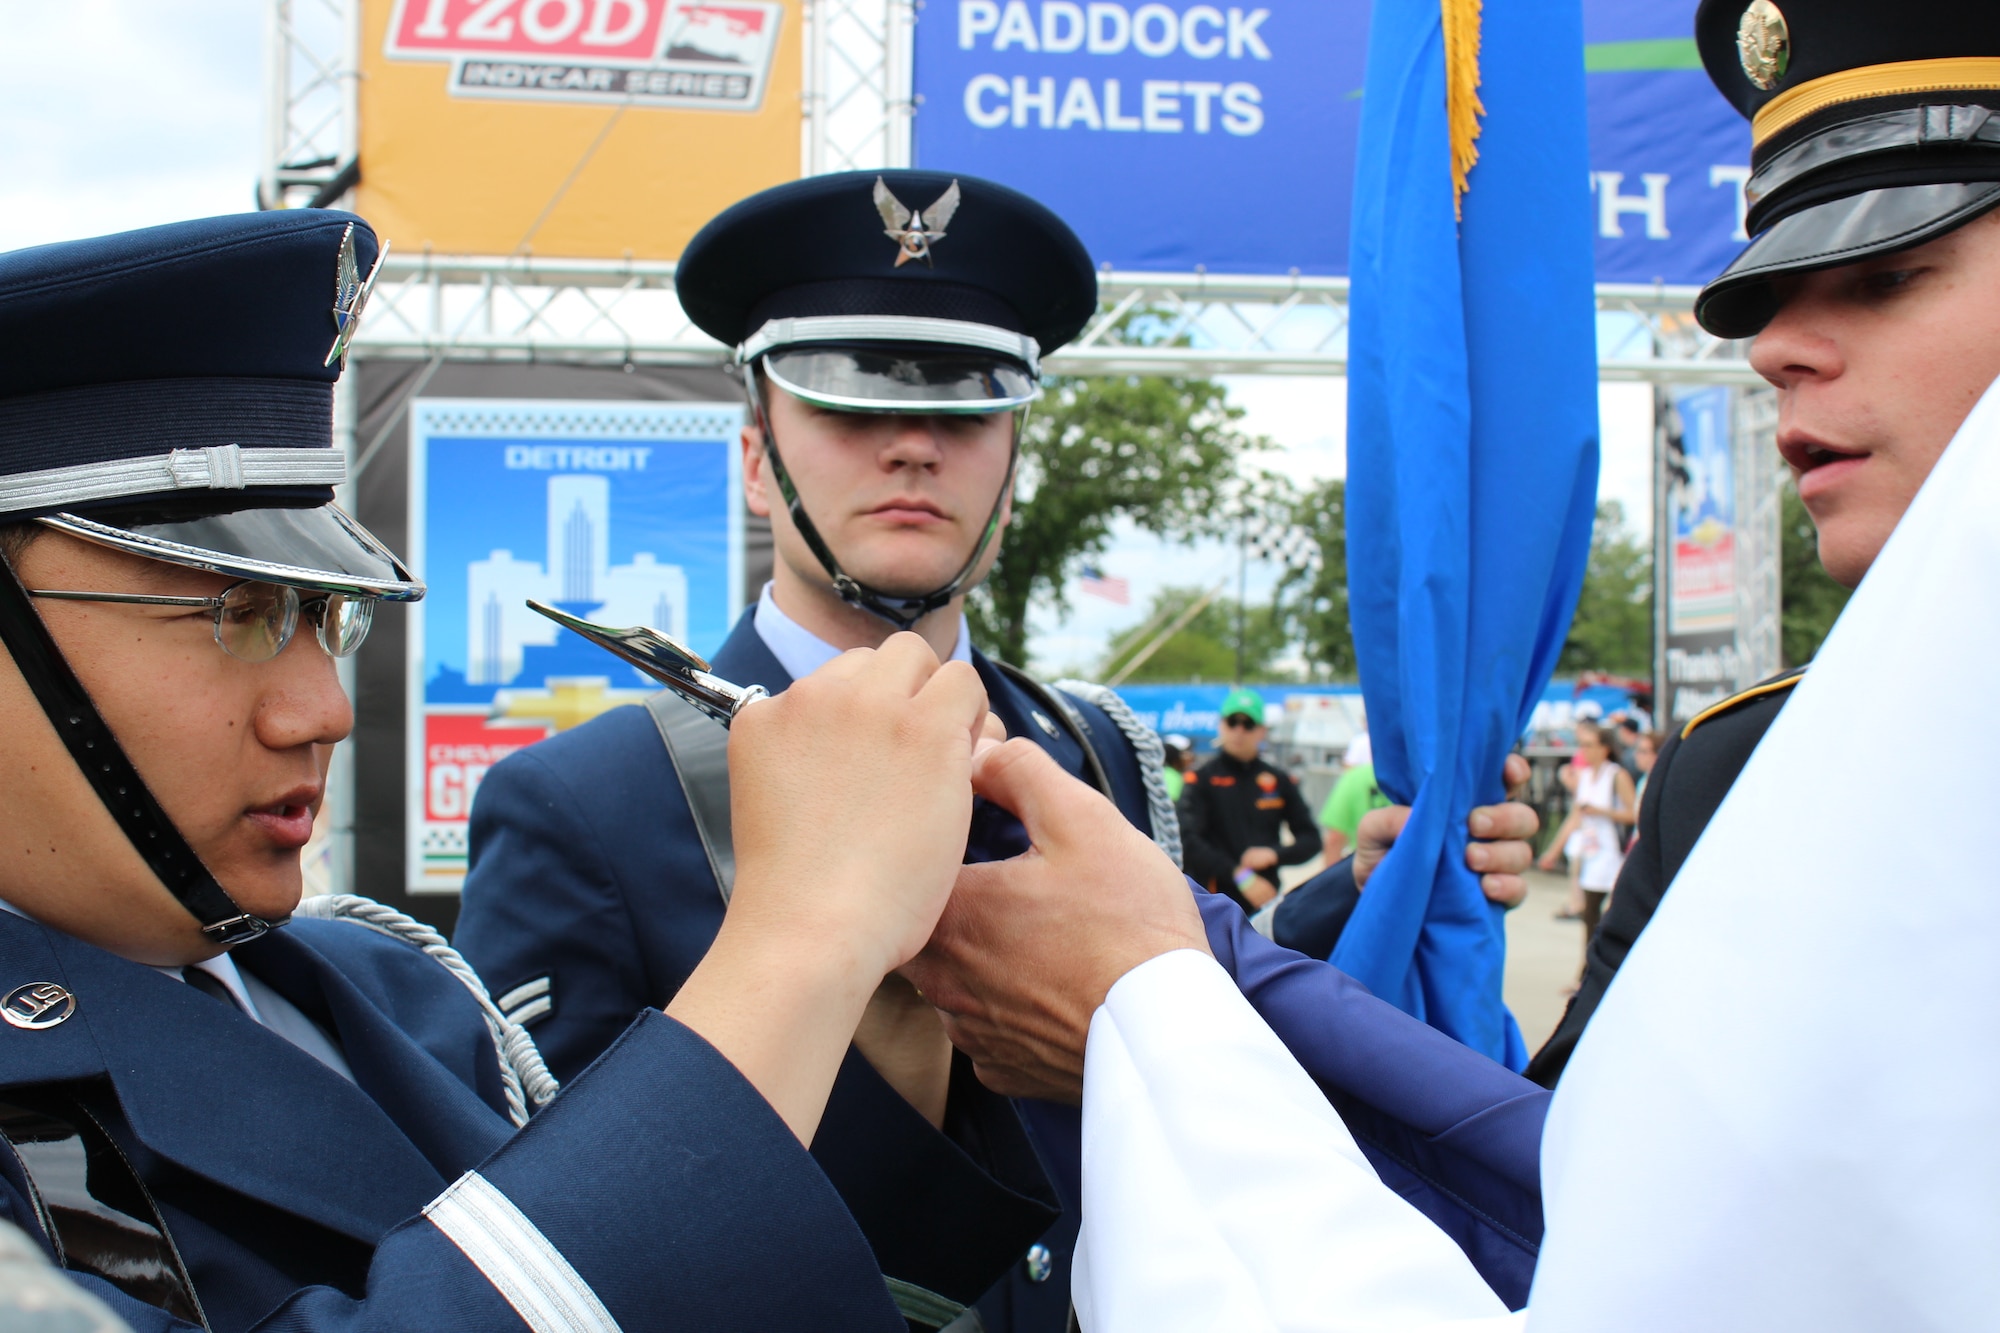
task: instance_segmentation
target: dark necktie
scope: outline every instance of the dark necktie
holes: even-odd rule
[[[234,995],[222,981],[207,971],[193,965],[187,965],[182,969],[183,977],[190,986],[215,998],[239,1012],[243,1012]]]

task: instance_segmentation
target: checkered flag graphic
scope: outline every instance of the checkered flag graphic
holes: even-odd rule
[[[1247,538],[1247,552],[1255,558],[1276,563],[1286,568],[1315,572],[1321,567],[1322,557],[1317,543],[1308,531],[1296,525],[1265,520],[1253,523]]]

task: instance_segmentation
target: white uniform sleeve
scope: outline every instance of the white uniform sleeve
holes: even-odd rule
[[[1329,1333],[1339,1330],[1511,1333],[1521,1328],[1451,1240],[1381,1182],[1324,1096],[1210,956],[1186,949],[1155,958],[1120,979],[1092,1020],[1087,1045],[1083,1121],[1083,1229],[1076,1262],[1074,1299],[1086,1333]]]

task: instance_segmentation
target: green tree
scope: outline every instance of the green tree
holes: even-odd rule
[[[1557,670],[1564,673],[1596,670],[1649,679],[1651,672],[1652,595],[1652,556],[1626,525],[1622,505],[1616,501],[1599,501],[1584,583]]]
[[[1294,500],[1289,509],[1291,521],[1314,538],[1322,561],[1317,569],[1292,571],[1279,583],[1278,596],[1287,635],[1299,644],[1312,678],[1354,680],[1357,667],[1350,620],[1346,548],[1344,478],[1324,481]]]
[[[1230,682],[1235,680],[1238,604],[1234,598],[1216,596],[1126,679],[1135,682]],[[1155,593],[1145,622],[1114,635],[1099,676],[1108,677],[1205,594],[1205,588],[1169,586]],[[1283,677],[1275,664],[1289,646],[1285,620],[1273,604],[1251,604],[1245,613],[1245,680],[1266,681]]]
[[[1780,484],[1781,511],[1780,522],[1781,639],[1784,662],[1791,667],[1811,661],[1852,593],[1828,576],[1818,558],[1816,528],[1789,477]]]
[[[1228,405],[1222,385],[1208,379],[1129,377],[1056,378],[1031,414],[1024,434],[1013,515],[991,574],[967,602],[972,635],[984,650],[1006,661],[1026,662],[1028,608],[1039,600],[1067,610],[1066,584],[1080,564],[1108,548],[1113,520],[1123,517],[1143,530],[1175,541],[1222,533],[1231,526],[1228,499],[1240,459],[1264,445],[1238,428],[1242,410]]]

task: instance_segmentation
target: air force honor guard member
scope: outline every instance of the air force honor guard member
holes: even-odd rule
[[[360,646],[379,602],[415,600],[424,590],[395,557],[330,502],[345,461],[331,446],[331,395],[378,250],[367,224],[347,214],[305,209],[194,222],[0,255],[0,730],[7,738],[0,807],[0,1214],[135,1329],[903,1329],[867,1241],[805,1149],[867,997],[930,933],[971,820],[966,770],[986,712],[977,677],[905,636],[812,682],[821,717],[800,727],[801,698],[761,702],[733,731],[740,769],[761,779],[736,808],[737,894],[714,945],[672,1004],[631,1021],[595,1066],[561,1094],[441,939],[360,899],[290,923],[329,752],[352,722],[332,661]],[[817,749],[840,754],[855,786],[788,791],[784,767]],[[864,807],[878,799],[921,816],[922,833],[877,849]],[[865,739],[885,727],[899,737],[888,766]]]
[[[780,693],[849,649],[878,646],[899,629],[919,633],[941,660],[971,663],[1009,735],[1025,736],[1111,797],[1134,824],[1169,842],[1176,836],[1156,742],[1108,695],[1054,691],[972,650],[962,602],[993,565],[1009,511],[1024,416],[1040,392],[1040,358],[1071,340],[1097,308],[1090,256],[1065,224],[1037,202],[993,182],[926,171],[824,175],[770,189],[728,208],[692,239],[677,269],[677,291],[690,318],[737,353],[752,411],[741,444],[747,505],[773,523],[773,578],[713,658],[717,675]],[[712,943],[731,893],[729,784],[717,726],[667,694],[647,708],[623,707],[502,761],[484,779],[472,813],[471,861],[455,943],[533,1033],[559,1075],[583,1068],[612,1042],[641,1007],[669,1002]],[[1074,1234],[1039,1167],[1038,1149],[1058,1180],[1075,1178],[1075,1109],[1030,1105],[1025,1119],[959,1068],[937,1018],[906,983],[892,977],[870,1006],[812,1148],[867,1233],[886,1274],[945,1298],[942,1312],[979,1302],[986,1328],[1061,1331],[1069,1315],[1067,1256]],[[1018,823],[986,811],[968,856],[1007,856],[1023,848]]]
[[[1007,733],[1111,799],[1132,837],[1174,848],[1177,834],[1161,780],[1158,744],[1107,691],[1045,688],[970,649],[962,599],[991,566],[1008,513],[1022,417],[1039,391],[1039,359],[1073,338],[1097,306],[1090,257],[1065,224],[1037,202],[990,182],[931,171],[829,175],[773,188],[725,210],[690,243],[676,276],[683,307],[704,330],[737,349],[755,417],[742,442],[747,503],[772,521],[777,558],[772,581],[713,660],[718,675],[780,692],[850,650],[910,627],[943,658],[972,662]],[[644,1006],[666,1003],[710,946],[729,895],[730,824],[717,727],[665,694],[647,709],[624,707],[503,760],[483,781],[472,813],[471,864],[456,941],[508,1008],[531,1027],[559,1075],[587,1065]],[[898,979],[875,996],[812,1147],[861,1223],[886,1274],[977,1309],[988,1330],[1057,1331],[1067,1321],[1080,1156],[1080,1048],[1066,1070],[1007,1084],[1020,1114],[986,1091],[952,1052],[932,1007]],[[1366,1119],[1384,1171],[1458,1238],[1497,1285],[1524,1296],[1540,1225],[1532,1171],[1496,1176],[1485,1164],[1537,1139],[1544,1094],[1368,996],[1329,968],[1306,977],[1295,955],[1265,947],[1228,900],[1208,895],[1235,923],[1211,916],[1220,954],[1247,935],[1240,978],[1327,1087]],[[1017,821],[982,805],[966,860],[1004,859],[1027,847]],[[1022,1163],[1021,1122],[1058,1188],[1066,1215],[1045,1210]],[[1526,806],[1486,810],[1494,838],[1523,839],[1534,825]],[[1519,841],[1477,848],[1477,869],[1507,873],[1527,864]],[[1459,1109],[1469,1096],[1492,1113],[1469,1125]],[[1464,1055],[1477,1067],[1462,1079],[1437,1076]],[[884,796],[871,823],[906,820]],[[1389,1071],[1376,1058],[1392,1042],[1400,1053]]]

